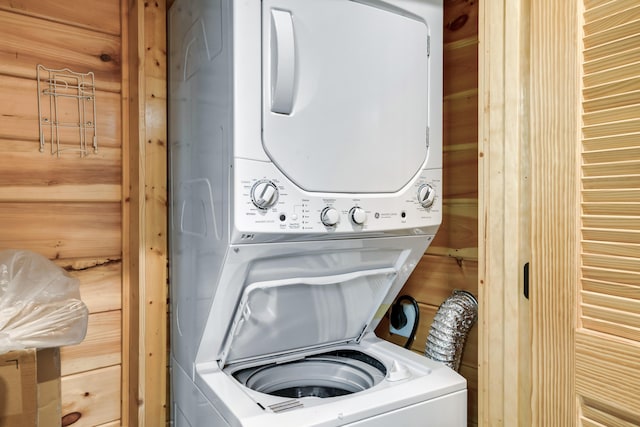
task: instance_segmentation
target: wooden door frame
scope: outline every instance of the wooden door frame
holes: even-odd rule
[[[524,295],[524,267],[530,258],[530,211],[529,112],[530,0],[480,0],[479,23],[479,217],[479,276],[478,280],[479,308],[479,403],[479,426],[531,426],[531,393],[529,301]]]
[[[576,285],[579,265],[578,236],[579,186],[578,182],[580,114],[579,84],[580,28],[579,17],[581,2],[548,0],[481,0],[479,32],[480,45],[479,60],[479,156],[479,265],[480,346],[479,363],[479,419],[482,426],[514,425],[523,426],[553,425],[564,426],[576,425],[577,411],[574,378],[574,337],[576,321]],[[522,297],[522,265],[529,260],[530,302]]]
[[[167,9],[165,0],[146,1],[138,0],[122,0],[123,27],[123,112],[123,314],[123,335],[122,426],[165,426],[167,421],[168,386],[167,369],[167,298],[168,294],[167,249],[167,114],[166,25]]]

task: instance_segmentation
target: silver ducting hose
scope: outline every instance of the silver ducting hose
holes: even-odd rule
[[[432,322],[425,349],[425,356],[433,360],[442,362],[456,371],[459,370],[463,348],[469,331],[477,320],[478,306],[477,299],[468,291],[455,290],[440,306]]]

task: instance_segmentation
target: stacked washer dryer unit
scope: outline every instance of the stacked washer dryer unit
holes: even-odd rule
[[[176,426],[389,426],[466,426],[466,380],[445,366],[377,338],[373,331],[431,242],[441,222],[442,0],[176,0],[170,11],[170,267],[172,310],[172,415]]]

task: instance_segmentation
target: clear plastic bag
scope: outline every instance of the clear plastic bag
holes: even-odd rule
[[[8,351],[29,348],[45,348],[76,344],[82,341],[86,334],[88,318],[88,309],[80,299],[79,281],[69,275],[61,268],[41,255],[26,250],[0,250],[0,354]]]

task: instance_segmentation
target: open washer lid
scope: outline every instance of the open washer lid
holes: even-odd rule
[[[250,284],[245,288],[233,318],[233,322],[224,343],[219,361],[221,368],[228,364],[279,355],[341,343],[359,341],[394,282],[397,272],[395,268],[380,268],[327,276],[301,277],[257,282]]]

